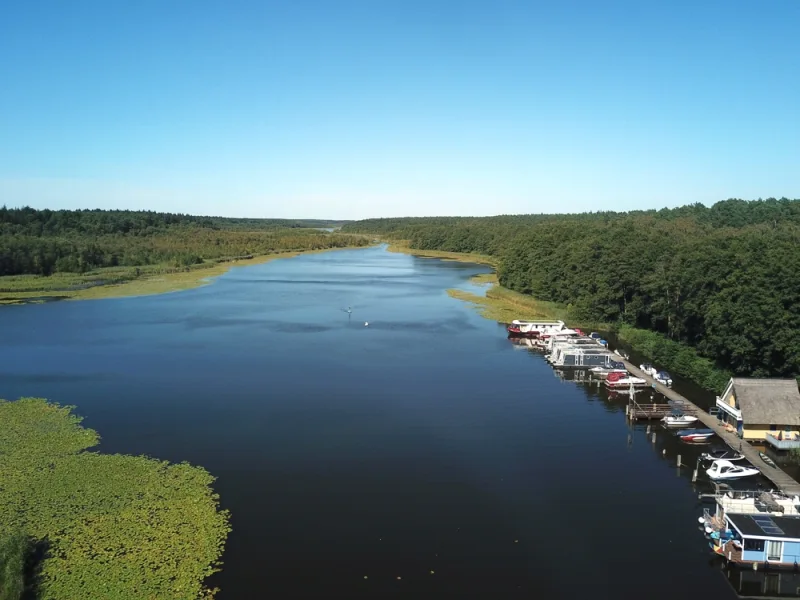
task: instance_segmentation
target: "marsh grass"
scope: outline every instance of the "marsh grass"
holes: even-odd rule
[[[497,266],[497,260],[491,256],[481,254],[452,252],[432,250],[422,250],[410,248],[406,242],[402,241],[390,241],[387,250],[391,252],[413,255],[423,258],[435,258],[460,262],[483,264],[495,267]]]
[[[57,273],[49,276],[25,275],[0,277],[0,304],[17,304],[43,302],[53,300],[79,300],[152,295],[180,291],[206,285],[233,267],[245,266],[264,263],[281,258],[289,258],[303,254],[318,253],[347,248],[328,248],[317,250],[283,252],[245,258],[211,261],[189,267],[178,268],[166,265],[150,265],[138,267],[114,267],[94,270],[84,274],[70,273]]]
[[[446,292],[452,297],[472,304],[483,317],[503,323],[509,323],[515,319],[528,320],[534,320],[545,319],[549,320],[566,319],[569,312],[563,307],[555,303],[542,301],[504,288],[488,278],[483,278],[482,282],[487,283],[491,282],[495,284],[482,296],[458,289],[450,289]]]

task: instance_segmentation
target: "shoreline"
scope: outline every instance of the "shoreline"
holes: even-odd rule
[[[0,292],[0,306],[9,306],[31,304],[39,304],[58,301],[93,300],[116,298],[128,298],[173,293],[210,285],[217,278],[233,268],[250,266],[307,254],[315,254],[332,251],[371,247],[369,246],[346,246],[319,249],[281,252],[199,266],[197,268],[163,273],[153,272],[123,282],[92,285],[91,281],[77,284],[87,286],[82,289],[60,290],[55,288],[30,291],[16,291]],[[139,268],[145,271],[149,268],[171,269],[162,265],[150,265],[139,267],[125,267],[129,271]],[[86,274],[57,274],[49,277],[67,276],[77,281]],[[36,280],[47,281],[48,277],[41,277]]]
[[[609,333],[615,335],[622,344],[646,359],[661,364],[663,368],[683,378],[702,389],[715,393],[721,393],[720,384],[731,376],[728,372],[716,366],[713,360],[699,355],[694,348],[665,338],[656,332],[617,324],[586,321],[571,315],[571,306],[542,300],[502,287],[495,272],[489,275],[483,273],[470,278],[471,283],[490,285],[483,296],[457,288],[445,290],[449,296],[469,304],[484,318],[507,324],[515,319],[526,320],[560,320],[582,329]],[[390,245],[389,250],[431,258],[438,258],[489,265],[496,269],[497,263],[492,257],[439,251],[418,251],[402,243]]]

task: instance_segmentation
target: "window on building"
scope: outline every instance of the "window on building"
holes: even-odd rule
[[[752,539],[745,539],[744,542],[743,547],[745,551],[754,551],[763,552],[765,547],[764,540]]]

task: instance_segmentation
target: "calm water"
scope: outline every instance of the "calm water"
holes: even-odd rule
[[[221,600],[249,600],[253,598],[644,598],[735,598],[719,566],[711,560],[695,519],[703,512],[688,468],[676,469],[676,453],[692,465],[698,449],[683,446],[660,430],[653,445],[642,426],[632,431],[625,423],[623,400],[609,400],[598,388],[560,379],[539,355],[508,343],[503,329],[445,294],[448,287],[468,287],[468,278],[484,267],[416,258],[373,248],[303,256],[230,271],[210,286],[186,292],[153,297],[10,307],[0,310],[0,397],[41,396],[77,406],[87,425],[101,431],[103,451],[145,454],[203,465],[218,478],[216,487],[234,519],[223,571],[213,582],[222,587]]]

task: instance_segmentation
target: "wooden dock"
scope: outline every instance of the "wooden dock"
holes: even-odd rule
[[[676,411],[680,411],[686,414],[694,414],[698,409],[693,405],[690,406],[683,402],[679,403],[675,402],[665,403],[638,403],[635,399],[631,399],[626,409],[627,416],[632,420],[644,420],[661,419],[672,414]]]
[[[670,388],[657,382],[627,360],[619,357],[619,361],[623,362],[630,373],[651,383],[655,389],[677,406],[673,407],[683,409],[687,414],[691,411],[706,427],[714,431],[720,439],[735,451],[741,452],[767,478],[780,490],[789,495],[800,495],[800,484],[779,468],[770,467],[759,457],[759,451],[751,446],[748,442],[741,439],[736,435],[726,430],[717,417],[710,414]]]

